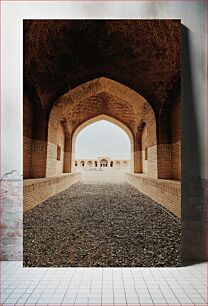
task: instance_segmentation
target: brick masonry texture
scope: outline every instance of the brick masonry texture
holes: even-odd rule
[[[44,109],[51,109],[51,101],[55,101],[60,94],[68,91],[69,87],[72,89],[78,85],[103,75],[126,85],[145,96],[151,103],[154,109],[158,108],[167,98],[172,99],[177,91],[178,86],[180,86],[180,72],[181,32],[181,24],[180,20],[174,20],[155,19],[151,20],[58,20],[24,20],[24,60],[25,76],[28,88],[35,93],[34,99],[40,99]]]
[[[24,127],[25,145],[24,162],[27,168],[24,172],[24,178],[34,178],[57,175],[62,172],[71,172],[71,165],[72,137],[78,127],[88,120],[104,114],[117,120],[129,128],[134,138],[134,171],[138,173],[146,173],[149,177],[169,179],[180,179],[180,131],[179,127],[180,91],[180,34],[181,26],[179,20],[158,20],[98,21],[42,21],[28,21],[24,21],[24,41],[25,49],[24,62],[26,82],[24,100]],[[72,37],[74,41],[82,38],[81,43],[83,51],[88,58],[87,46],[91,46],[95,56],[83,62],[79,59],[83,56],[75,51],[72,44],[65,45],[65,37]],[[144,151],[141,145],[142,128],[145,124],[146,133],[145,146],[148,152],[148,159],[144,161]],[[58,145],[61,145],[61,161],[56,161],[55,157]],[[59,63],[67,61],[69,66],[55,67],[55,63]],[[109,39],[115,42],[112,47],[113,53],[108,47]],[[75,67],[68,59],[73,55],[76,63]],[[66,88],[63,82],[64,72],[68,84]],[[95,46],[93,36],[94,30],[98,41]],[[91,68],[96,66],[102,68],[100,73],[97,67],[95,72]],[[64,136],[59,125],[64,123]],[[148,36],[148,43],[141,43]],[[98,54],[98,63],[93,62]],[[85,76],[80,76],[80,71],[84,71]],[[43,49],[37,49],[37,45],[42,45]],[[53,53],[53,60],[47,55]],[[125,74],[122,71],[125,66]],[[66,138],[70,139],[66,144]],[[35,74],[38,68],[39,73]],[[63,54],[58,51],[63,50]],[[125,80],[121,79],[125,75]],[[113,71],[118,73],[114,75]]]
[[[126,174],[126,180],[132,185],[143,193],[157,202],[163,206],[168,210],[170,211],[178,217],[180,218],[181,216],[181,186],[180,182],[171,180],[157,179],[150,178],[145,176],[146,175],[138,174]]]
[[[83,84],[68,92],[59,98],[55,104],[49,116],[48,129],[47,160],[43,159],[46,163],[45,166],[46,176],[51,176],[57,174],[56,147],[59,143],[63,148],[63,130],[64,132],[64,137],[71,139],[79,126],[90,119],[105,115],[108,117],[113,118],[125,125],[131,132],[135,140],[141,142],[141,128],[145,123],[146,133],[146,144],[148,148],[148,162],[147,172],[150,177],[157,177],[157,151],[155,146],[157,142],[156,129],[156,121],[154,113],[150,105],[144,98],[134,91],[127,87],[112,80],[103,77]],[[141,152],[135,155],[135,167],[141,170],[141,166],[136,166],[142,163]],[[64,160],[64,168],[71,169],[66,164],[65,153]],[[65,125],[64,129],[60,130],[60,122]],[[71,142],[70,143],[68,152],[72,151]],[[142,149],[139,146],[134,149],[138,151]],[[35,171],[37,171],[38,164],[35,164]],[[69,164],[72,160],[68,158]],[[102,98],[97,96],[101,94]],[[91,98],[93,98],[93,105],[92,103]],[[61,149],[66,152],[65,148]],[[108,104],[113,101],[113,104]]]
[[[79,173],[75,173],[73,174],[63,174],[61,175],[48,178],[32,179],[24,180],[24,185],[23,189],[24,197],[23,202],[24,212],[25,212],[33,208],[47,199],[60,192],[67,188],[71,185],[79,181],[80,181],[80,175]]]
[[[64,163],[64,153],[65,145],[64,147],[65,141],[65,136],[63,128],[61,124],[59,123],[56,134],[55,133],[56,137],[54,138],[54,142],[48,142],[47,151],[47,159],[46,164],[47,162],[46,176],[52,176],[57,175],[63,173],[64,167],[63,169]],[[59,145],[61,149],[61,153],[60,160],[57,160],[57,148]]]

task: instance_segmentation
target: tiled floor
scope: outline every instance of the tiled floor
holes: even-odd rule
[[[156,304],[160,305],[164,304],[175,305],[207,305],[207,264],[200,264],[178,268],[22,268],[22,262],[1,262],[1,305],[9,305],[18,304],[33,305],[37,304],[45,305],[49,304],[64,305],[76,304],[83,305],[149,305]]]

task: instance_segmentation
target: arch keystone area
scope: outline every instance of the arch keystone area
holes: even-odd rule
[[[50,114],[50,121],[55,121],[56,119],[61,120],[61,118],[66,116],[68,108],[74,105],[78,102],[80,102],[89,98],[97,95],[101,93],[107,93],[113,96],[115,96],[119,99],[128,103],[132,107],[135,112],[143,110],[146,112],[152,110],[153,114],[154,113],[150,105],[145,98],[135,91],[124,85],[111,79],[105,77],[102,77],[92,80],[80,85],[69,91],[63,95],[56,101],[54,106]]]

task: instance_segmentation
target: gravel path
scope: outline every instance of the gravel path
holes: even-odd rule
[[[176,266],[180,265],[180,252],[181,226],[179,221],[152,200],[141,193],[133,187],[126,183],[116,184],[87,184],[77,183],[59,194],[51,198],[24,215],[24,266],[86,266],[90,267],[131,266]]]

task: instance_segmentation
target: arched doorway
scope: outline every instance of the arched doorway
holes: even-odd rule
[[[76,160],[75,153],[75,146],[77,138],[82,130],[83,130],[87,127],[97,122],[102,121],[106,121],[111,123],[122,130],[128,137],[129,141],[130,151],[130,166],[129,171],[133,173],[134,171],[134,137],[130,129],[127,127],[121,122],[116,119],[106,115],[100,115],[88,120],[79,126],[75,131],[72,138],[72,172],[74,171],[73,166],[75,158]],[[95,160],[95,165],[102,168],[113,167],[114,163],[113,161],[108,161],[104,158],[103,160],[102,158],[98,164]],[[96,138],[95,141],[96,143]]]
[[[100,162],[100,167],[103,168],[108,167],[108,161],[106,159],[102,159]]]
[[[123,164],[124,167],[128,167],[128,162],[126,161],[124,161]]]
[[[74,153],[74,141],[80,130],[91,123],[96,121],[100,118],[104,117],[111,122],[115,123],[125,131],[130,138],[131,144],[131,157],[132,163],[131,172],[142,173],[142,161],[141,134],[144,123],[147,125],[147,145],[152,148],[149,150],[148,169],[148,176],[158,178],[157,153],[157,144],[156,121],[154,111],[148,102],[139,94],[133,90],[119,83],[104,77],[102,77],[83,84],[71,90],[60,98],[54,106],[50,114],[48,128],[48,144],[47,155],[46,176],[51,176],[59,174],[63,172],[68,173],[73,172],[73,167],[75,158]],[[63,128],[65,136],[64,153],[64,158],[61,162],[61,167],[57,168],[56,164],[52,158],[54,147],[58,140],[58,130],[59,126]]]
[[[116,161],[115,166],[116,169],[120,168],[121,164],[119,161]]]
[[[91,169],[93,166],[93,162],[92,161],[88,161],[87,164],[87,169]]]

